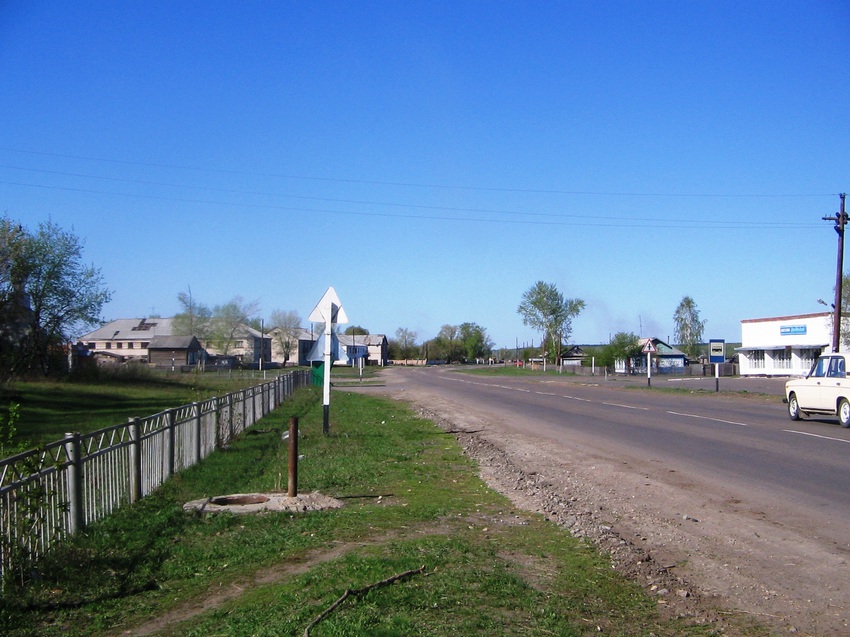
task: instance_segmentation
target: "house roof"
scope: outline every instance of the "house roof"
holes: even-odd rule
[[[192,336],[159,336],[152,339],[148,346],[148,350],[163,349],[200,349],[201,347],[196,337]]]
[[[638,342],[642,350],[648,341],[651,341],[656,347],[660,356],[677,356],[686,357],[686,354],[682,351],[674,347],[669,345],[660,339],[652,337],[654,338],[641,338]]]
[[[79,341],[142,340],[148,341],[157,336],[169,336],[173,334],[173,318],[126,318],[111,321],[93,331],[78,338]]]
[[[338,336],[340,344],[347,345],[381,346],[386,339],[384,335],[379,334],[361,335],[351,335],[339,334]]]

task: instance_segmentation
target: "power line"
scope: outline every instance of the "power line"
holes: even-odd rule
[[[470,208],[350,199],[320,197],[242,190],[154,181],[47,170],[5,165],[0,165],[0,168],[68,177],[91,179],[113,182],[162,187],[181,188],[231,194],[272,197],[280,197],[290,199],[361,205],[394,207],[399,208],[486,214],[583,219],[609,219],[610,215],[579,215],[564,213],[553,213],[481,208]],[[705,222],[713,224],[705,227],[732,227],[763,226],[764,222],[740,220],[732,222]],[[675,220],[646,217],[628,217],[629,221],[653,223],[667,223]],[[808,224],[775,221],[768,225],[775,227],[808,227]],[[58,189],[63,187],[38,184],[25,184],[18,182],[0,182],[10,184],[25,186]],[[105,191],[88,190],[72,188],[73,191],[104,194],[112,194]],[[163,200],[192,201],[188,200],[162,196]]]
[[[523,188],[505,188],[459,185],[388,181],[325,177],[279,173],[270,173],[206,167],[104,158],[0,147],[0,151],[12,152],[39,156],[89,161],[175,170],[185,170],[259,177],[268,177],[337,183],[437,189],[511,193],[628,197],[684,198],[802,198],[833,196],[837,193],[752,193],[748,194],[716,193],[665,193],[614,191],[570,190]]]
[[[328,214],[380,217],[387,218],[444,221],[484,222],[492,223],[550,226],[599,227],[640,227],[656,229],[671,228],[704,228],[709,229],[772,228],[783,229],[812,227],[811,223],[790,223],[776,224],[738,220],[734,221],[647,219],[610,218],[610,216],[566,215],[561,216],[578,219],[575,221],[536,221],[524,219],[486,219],[469,217],[402,214],[317,208],[312,208],[239,202],[227,202],[146,194],[113,192],[90,189],[18,182],[0,180],[0,184],[82,193],[207,205],[225,206],[293,212],[306,212]],[[589,219],[603,219],[607,221],[588,222]],[[504,214],[540,214],[544,213],[517,213],[502,213]]]

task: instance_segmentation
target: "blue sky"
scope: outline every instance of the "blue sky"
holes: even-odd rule
[[[420,341],[434,337],[442,324],[479,323],[500,347],[540,340],[515,312],[524,292],[540,279],[588,305],[574,323],[573,342],[602,343],[617,331],[672,338],[674,312],[683,295],[691,295],[707,324],[705,337],[740,341],[740,320],[820,311],[833,294],[837,241],[830,221],[850,183],[848,160],[850,85],[850,5],[843,1],[799,2],[42,2],[0,1],[0,209],[29,228],[49,219],[84,239],[86,261],[100,268],[114,296],[103,312],[105,319],[175,314],[181,290],[212,307],[238,295],[258,303],[266,320],[274,309],[296,310],[305,319],[329,286],[334,287],[351,322],[392,337],[399,326],[414,330]]]

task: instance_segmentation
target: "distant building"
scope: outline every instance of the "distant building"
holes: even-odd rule
[[[98,354],[98,358],[115,362],[134,360],[141,362],[148,362],[148,346],[153,339],[158,336],[173,336],[172,328],[173,318],[135,318],[133,319],[119,319],[112,321],[93,331],[77,339],[86,346],[90,352]]]
[[[740,375],[786,376],[807,374],[816,359],[823,351],[831,349],[832,337],[832,313],[828,312],[756,319],[741,320],[742,347],[737,348]]]
[[[656,352],[651,355],[652,373],[677,373],[681,374],[685,373],[686,356],[684,352],[656,338],[642,338],[637,342],[642,351],[651,340]],[[645,374],[647,370],[647,353],[639,353],[629,358],[629,360],[621,359],[615,361],[615,373],[638,373]]]
[[[187,366],[196,366],[204,361],[206,353],[197,338],[193,336],[157,336],[148,345],[148,361],[151,365],[162,368],[180,369]]]

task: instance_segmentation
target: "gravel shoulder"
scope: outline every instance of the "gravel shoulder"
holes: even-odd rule
[[[567,449],[525,432],[483,407],[455,404],[434,393],[417,390],[402,370],[386,369],[382,376],[385,386],[361,389],[405,401],[455,435],[467,453],[479,462],[482,478],[521,508],[542,513],[578,537],[588,539],[610,555],[613,565],[657,597],[660,609],[715,625],[732,636],[751,620],[769,628],[774,633],[819,636],[850,635],[850,573],[847,550],[821,541],[804,519],[780,524],[770,512],[748,506],[720,486],[695,483],[691,478],[631,457],[608,455],[578,444]],[[754,379],[752,388],[729,380],[731,391],[764,391]],[[769,391],[776,391],[778,380],[761,381]]]

